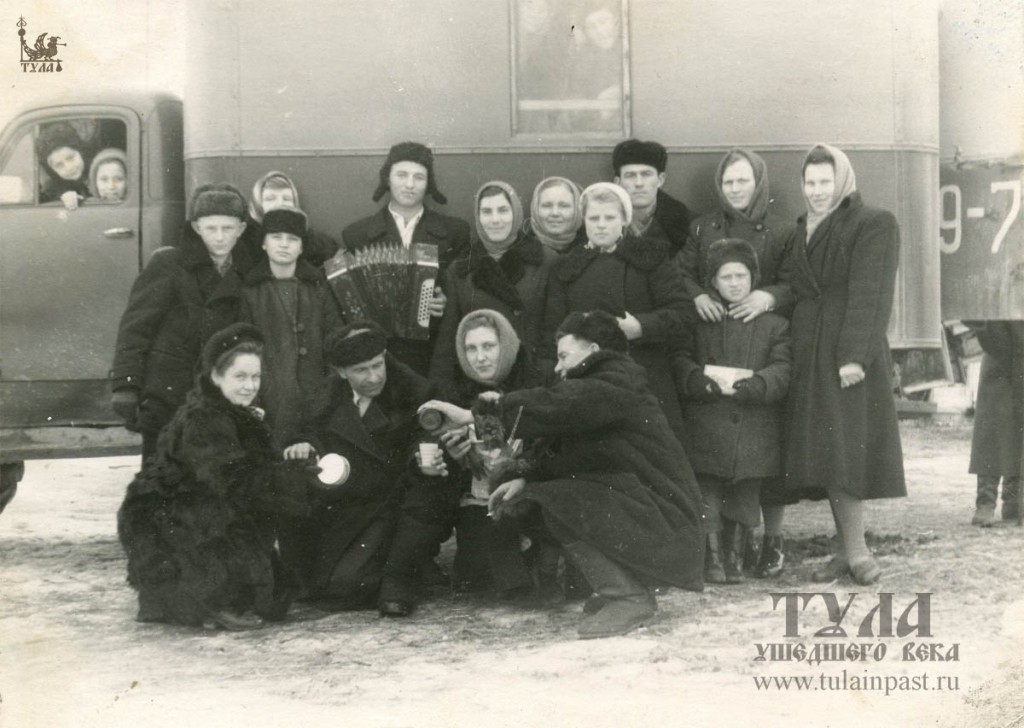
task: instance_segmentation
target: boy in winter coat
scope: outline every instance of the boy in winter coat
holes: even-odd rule
[[[742,526],[754,527],[759,523],[759,490],[764,479],[779,475],[781,467],[781,403],[785,398],[791,374],[791,354],[787,320],[768,312],[748,322],[726,316],[719,322],[702,321],[698,324],[692,353],[679,354],[676,363],[677,383],[686,400],[687,450],[705,501],[707,540],[705,581],[712,583],[738,583],[743,580],[740,560]],[[708,252],[709,288],[715,290],[725,306],[742,301],[758,281],[758,264],[754,248],[745,240],[729,238],[714,242]],[[704,369],[706,364],[750,370],[754,373],[732,383],[709,376]],[[771,545],[781,552],[781,543]]]
[[[125,419],[128,428],[143,434],[143,460],[155,454],[158,431],[170,420],[192,387],[201,349],[212,334],[237,321],[242,288],[234,247],[245,228],[245,199],[237,189],[227,183],[205,184],[195,190],[190,203],[190,222],[186,224],[178,246],[159,248],[136,280],[119,326],[111,376],[113,410]]]
[[[265,334],[262,399],[277,449],[281,449],[294,437],[301,418],[303,406],[321,383],[328,370],[324,362],[323,343],[328,333],[342,326],[341,314],[336,300],[329,290],[322,271],[309,263],[303,254],[308,232],[306,215],[295,207],[270,210],[263,218],[263,260],[245,275],[240,319],[257,325]]]

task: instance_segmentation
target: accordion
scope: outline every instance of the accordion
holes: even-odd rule
[[[430,319],[429,305],[432,299],[439,266],[437,245],[413,242],[407,249],[399,242],[373,243],[354,252],[343,249],[324,264],[325,274],[348,320],[369,320],[375,322],[393,337],[418,340],[428,340]]]

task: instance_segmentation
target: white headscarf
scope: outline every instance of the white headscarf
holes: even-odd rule
[[[855,173],[846,154],[839,149],[828,144],[820,143],[814,146],[805,157],[805,161],[802,170],[806,167],[806,160],[816,150],[821,149],[826,151],[834,160],[833,165],[835,172],[835,185],[832,199],[828,210],[823,213],[815,213],[805,198],[805,204],[807,211],[806,225],[807,231],[807,241],[809,241],[814,231],[820,224],[824,220],[837,209],[848,196],[856,191],[856,184]],[[801,176],[801,184],[803,181],[803,170]]]

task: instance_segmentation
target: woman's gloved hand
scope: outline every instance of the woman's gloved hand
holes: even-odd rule
[[[735,391],[734,397],[738,402],[745,403],[762,403],[765,401],[767,386],[765,380],[757,374],[751,377],[739,380],[733,383],[733,388]]]
[[[693,400],[701,402],[711,402],[716,400],[722,396],[721,389],[717,382],[698,370],[691,373],[687,379],[686,388],[688,397]]]

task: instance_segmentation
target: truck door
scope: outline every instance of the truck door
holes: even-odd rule
[[[97,405],[107,399],[106,381],[119,321],[131,285],[140,270],[141,181],[140,147],[141,131],[139,117],[130,109],[91,107],[55,107],[25,114],[10,125],[0,138],[0,385],[4,409],[2,425],[60,424],[69,420],[76,425],[106,410],[106,418],[114,421],[108,408]],[[71,211],[58,198],[49,202],[57,175],[40,156],[46,149],[40,138],[62,123],[80,135],[85,179],[92,159],[123,155],[125,179],[124,199],[87,196]],[[20,411],[19,402],[32,403],[32,411]]]

